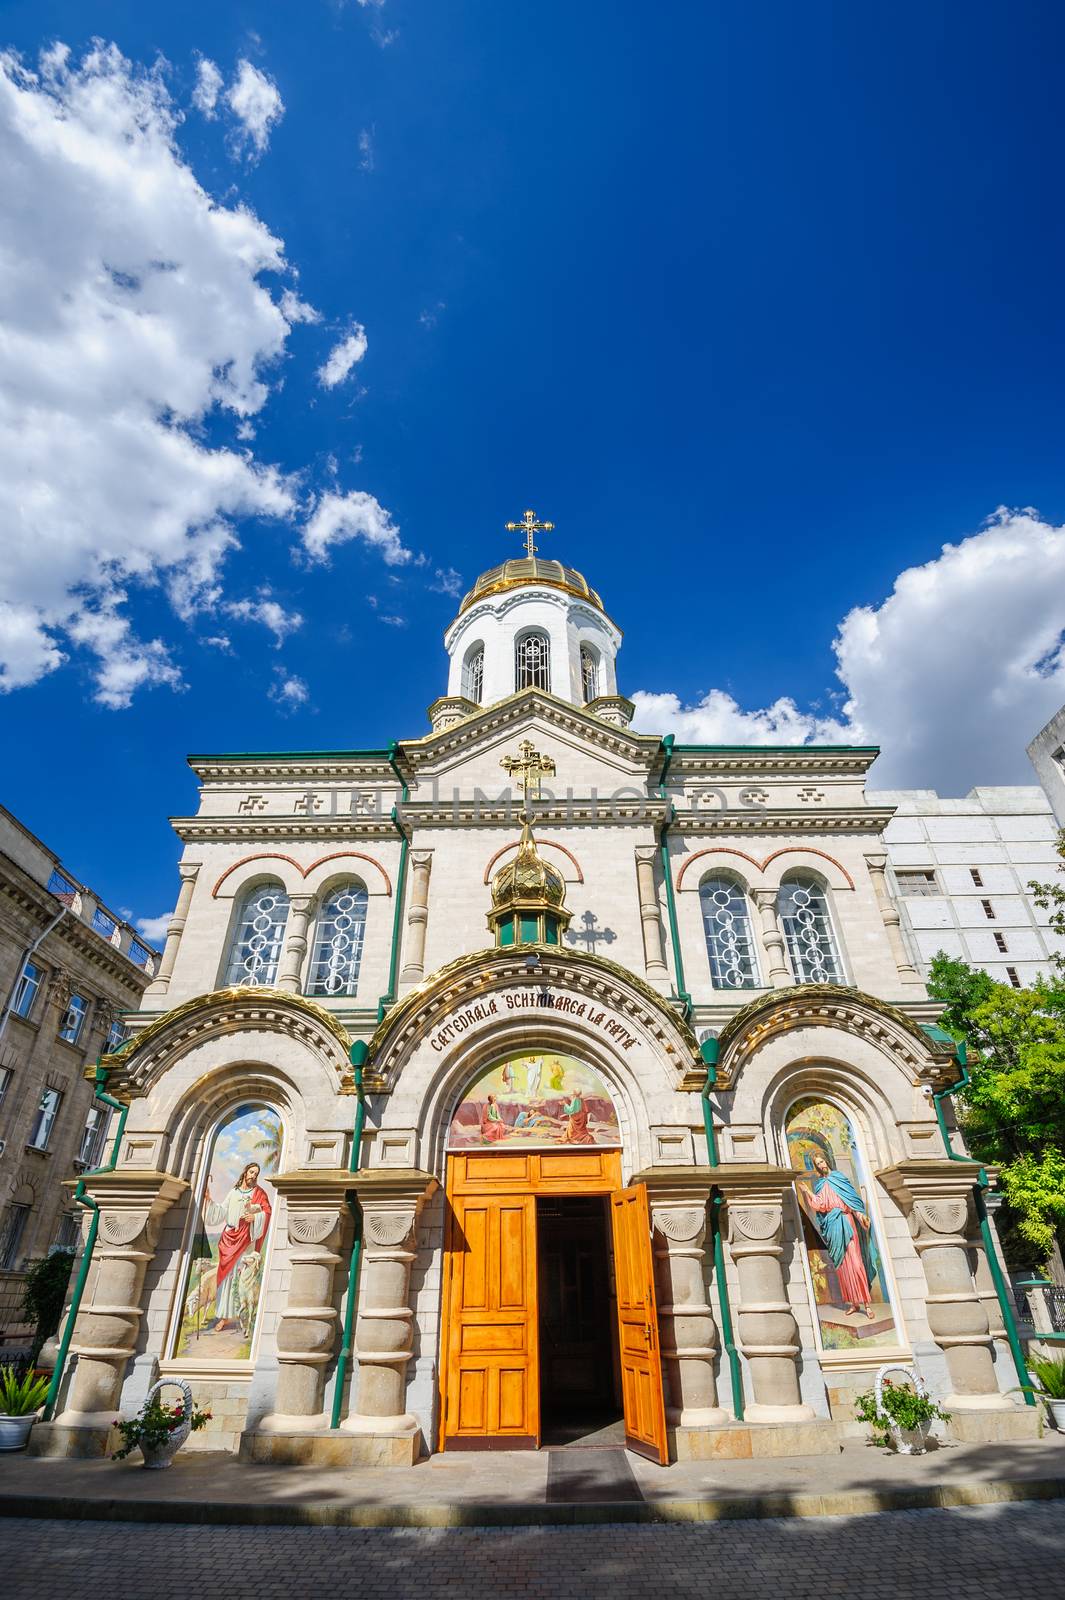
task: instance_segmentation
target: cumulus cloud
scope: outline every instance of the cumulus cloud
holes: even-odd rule
[[[173,913],[168,912],[158,916],[138,919],[136,923],[137,930],[149,944],[160,947],[165,943],[168,927]]]
[[[365,329],[356,323],[347,335],[334,346],[327,359],[318,372],[319,383],[326,388],[334,388],[346,379],[354,367],[365,355],[368,347]]]
[[[294,674],[289,674],[279,671],[278,676],[268,692],[268,697],[284,712],[291,714],[306,704],[309,698],[309,690],[305,680]]]
[[[234,143],[236,151],[257,159],[266,151],[272,129],[280,121],[285,109],[280,93],[275,82],[244,58],[238,64],[236,75],[224,98],[239,126]]]
[[[463,581],[460,573],[451,566],[445,569],[436,568],[434,581],[427,586],[431,591],[438,592],[457,598],[463,593]]]
[[[637,725],[647,730],[676,732],[683,742],[730,743],[862,742],[883,746],[873,779],[878,787],[931,787],[952,795],[978,784],[1032,782],[1024,746],[1065,700],[1065,527],[1052,527],[1031,510],[999,510],[981,530],[956,545],[946,545],[935,559],[904,571],[880,606],[855,606],[840,623],[833,645],[844,702],[838,717],[822,716],[782,698],[764,710],[745,711],[724,691],[713,689],[695,705],[683,706],[674,694],[636,693]]]
[[[308,521],[302,531],[302,545],[310,562],[326,562],[333,547],[359,538],[378,550],[387,565],[403,565],[411,559],[411,552],[402,545],[399,528],[373,495],[363,491],[350,491],[344,494],[328,491],[320,496]]]
[[[321,321],[321,314],[312,306],[303,300],[289,288],[282,292],[280,306],[281,312],[289,324],[305,323],[313,324]]]
[[[260,623],[273,633],[276,647],[280,648],[286,638],[301,627],[304,619],[299,612],[288,612],[264,590],[257,599],[245,599],[225,602],[222,607],[225,614],[237,620]]]
[[[206,118],[213,119],[217,113],[217,104],[223,85],[223,75],[215,63],[208,58],[200,58],[197,69],[197,80],[192,95],[192,103]]]

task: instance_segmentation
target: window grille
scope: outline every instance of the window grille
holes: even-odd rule
[[[288,915],[288,895],[279,883],[267,883],[259,886],[246,895],[241,906],[231,948],[225,981],[228,986],[271,986],[276,978]]]
[[[361,884],[352,882],[335,889],[323,906],[319,915],[312,959],[308,993],[312,995],[331,996],[355,995],[364,941],[367,910],[367,891]]]
[[[535,632],[524,635],[515,644],[515,689],[535,688],[549,689],[550,659],[549,639],[544,633]]]
[[[781,886],[778,899],[778,909],[788,948],[794,978],[797,983],[838,983],[843,981],[842,968],[831,924],[824,890],[815,880],[803,878],[789,881]]]
[[[755,988],[759,986],[759,977],[747,895],[739,884],[722,878],[707,878],[700,886],[700,900],[712,982],[716,988],[731,989]]]
[[[483,691],[484,665],[484,646],[477,645],[467,656],[463,665],[462,686],[461,691],[463,697],[477,704],[481,703]]]
[[[583,701],[588,704],[599,696],[599,659],[596,651],[591,646],[582,645],[580,651]]]
[[[0,1225],[0,1270],[11,1271],[17,1266],[21,1242],[31,1209],[27,1204],[10,1203],[7,1207]]]
[[[27,962],[19,979],[12,1007],[15,1015],[22,1018],[28,1018],[43,976],[41,970],[31,962]]]
[[[52,1250],[76,1253],[81,1240],[81,1216],[77,1213],[64,1213],[60,1219],[53,1244]]]

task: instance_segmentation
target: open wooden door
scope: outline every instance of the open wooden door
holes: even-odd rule
[[[536,1226],[536,1201],[532,1194],[459,1196],[452,1199],[446,1257],[450,1274],[445,1306],[446,1323],[443,1340],[443,1388],[442,1448],[538,1448],[540,1441]]]
[[[669,1464],[647,1191],[644,1184],[610,1194],[626,1446],[663,1465]]]

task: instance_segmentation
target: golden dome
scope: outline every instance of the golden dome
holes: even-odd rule
[[[589,585],[581,573],[556,561],[527,556],[508,560],[480,575],[472,588],[464,597],[459,608],[460,615],[479,599],[514,588],[535,585],[544,585],[560,589],[585,600],[600,610],[604,609],[600,596]]]
[[[530,827],[526,822],[516,856],[501,867],[492,879],[491,892],[493,910],[498,911],[520,907],[538,908],[559,908],[564,904],[565,884],[561,873],[539,855]]]

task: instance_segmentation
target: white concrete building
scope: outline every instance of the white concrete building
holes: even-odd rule
[[[1065,705],[1050,720],[1026,748],[1040,783],[1046,794],[1059,827],[1065,827]]]
[[[1046,795],[1038,786],[974,788],[965,798],[944,798],[929,790],[876,792],[869,799],[895,812],[884,831],[891,883],[911,951],[922,974],[926,976],[933,957],[940,951],[987,971],[997,981],[1022,987],[1050,970],[1050,957],[1064,946],[1048,927],[1049,914],[1036,906],[1029,883],[1055,879],[1060,862],[1056,847],[1058,829]]]

